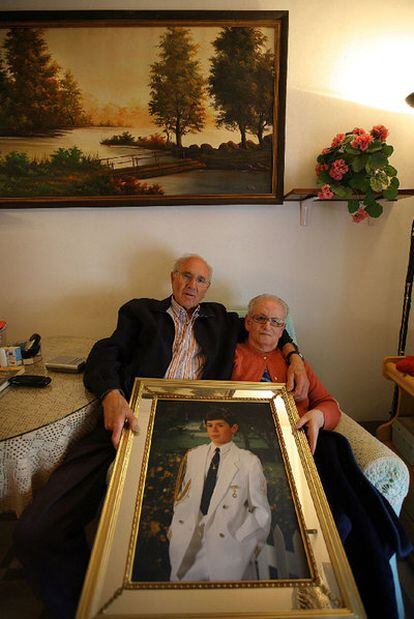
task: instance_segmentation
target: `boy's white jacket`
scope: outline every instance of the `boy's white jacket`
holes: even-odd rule
[[[211,581],[220,580],[241,580],[258,548],[265,542],[269,533],[271,521],[271,514],[267,496],[267,486],[259,458],[250,451],[241,449],[232,443],[231,448],[219,469],[218,476],[207,514],[201,518],[200,509],[209,444],[199,446],[187,452],[185,472],[174,508],[174,513],[169,533],[170,543],[171,581],[186,580],[180,568],[185,556],[188,565],[187,551],[197,525],[201,524],[204,528],[203,543],[205,547]]]

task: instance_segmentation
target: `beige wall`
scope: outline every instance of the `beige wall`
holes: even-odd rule
[[[291,306],[302,349],[345,410],[358,419],[386,418],[393,389],[381,376],[382,357],[396,352],[414,201],[412,197],[385,207],[385,215],[373,224],[353,224],[343,203],[313,205],[310,227],[299,226],[299,205],[290,203],[276,206],[202,206],[114,209],[0,210],[0,318],[8,320],[10,339],[26,338],[36,330],[43,335],[78,334],[100,337],[109,334],[114,326],[119,304],[135,296],[167,296],[169,265],[177,254],[192,251],[203,254],[213,266],[216,274],[208,298],[233,306],[246,304],[250,297],[266,290],[283,296]],[[314,185],[314,158],[336,132],[383,123],[391,130],[389,141],[397,150],[391,161],[398,168],[403,187],[414,187],[412,156],[414,141],[414,113],[397,102],[414,89],[414,81],[411,64],[414,53],[414,4],[409,0],[394,3],[372,0],[339,4],[316,0],[272,2],[210,1],[208,8],[260,9],[289,9],[290,15],[285,189]],[[150,2],[39,2],[2,0],[2,9],[111,8],[153,8]],[[170,2],[158,0],[157,8],[206,8],[205,1]],[[409,333],[408,352],[413,352],[413,333]]]

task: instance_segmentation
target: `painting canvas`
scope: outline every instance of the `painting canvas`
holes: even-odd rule
[[[275,203],[283,201],[283,173],[288,15],[286,11],[117,11],[25,12],[0,12],[0,207],[69,206],[129,206],[191,203]]]
[[[283,385],[217,381],[187,381],[156,379],[136,379],[130,404],[138,418],[139,433],[125,431],[121,439],[77,615],[78,619],[117,617],[213,618],[292,617],[308,616],[310,608],[315,616],[333,616],[337,613],[354,619],[365,616],[350,569],[318,478],[305,436],[294,428],[298,418],[294,400]],[[196,454],[205,454],[211,440],[217,444],[220,431],[223,450],[214,489],[205,506],[205,490],[214,461],[197,462]],[[195,504],[196,527],[191,529],[187,517]],[[228,418],[219,430],[215,424]]]

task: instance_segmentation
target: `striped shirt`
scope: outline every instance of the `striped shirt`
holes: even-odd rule
[[[200,379],[205,365],[206,358],[194,335],[194,323],[199,314],[200,306],[195,309],[190,317],[184,308],[177,303],[172,296],[170,306],[166,311],[173,318],[175,329],[175,334],[172,352],[172,358],[164,377],[168,379]]]

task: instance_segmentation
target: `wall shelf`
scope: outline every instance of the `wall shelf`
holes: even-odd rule
[[[310,222],[310,211],[311,207],[314,202],[343,202],[347,200],[336,199],[324,200],[317,199],[318,188],[295,188],[288,192],[284,197],[284,202],[298,202],[300,206],[300,225],[304,226],[308,226]],[[399,189],[396,200],[412,196],[414,196],[414,189]]]

